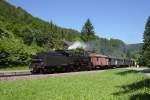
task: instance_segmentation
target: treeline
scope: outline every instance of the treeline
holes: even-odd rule
[[[94,52],[117,57],[131,57],[131,52],[126,44],[120,40],[116,39],[112,39],[108,40],[103,38],[99,38],[99,37],[95,35],[94,27],[89,19],[85,22],[81,31],[81,32],[72,29],[68,29],[60,27],[54,24],[52,21],[48,22],[42,20],[33,16],[21,8],[10,5],[10,4],[3,0],[0,0],[0,65],[24,65],[29,64],[29,63],[31,59],[31,55],[38,52],[47,51],[53,49],[64,49],[65,45],[64,44],[61,40],[64,39],[70,41],[82,41],[87,42],[92,45],[91,46],[91,50]]]

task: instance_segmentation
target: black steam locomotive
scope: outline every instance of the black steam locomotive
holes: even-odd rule
[[[32,68],[32,73],[48,73],[63,72],[74,71],[87,70],[91,70],[97,68],[98,65],[100,69],[102,67],[100,66],[110,67],[108,68],[116,66],[118,67],[121,66],[129,66],[133,65],[133,61],[132,61],[128,59],[122,59],[122,60],[117,58],[113,58],[105,56],[96,56],[96,59],[94,60],[90,60],[94,57],[89,55],[91,54],[89,53],[84,51],[68,50],[54,50],[56,51],[51,51],[43,53],[38,53],[40,54],[33,55],[31,65],[30,67]],[[96,65],[94,64],[97,60],[98,64]]]
[[[31,66],[33,74],[34,73],[45,73],[52,72],[50,73],[58,72],[73,71],[77,70],[81,70],[88,69],[89,64],[90,65],[89,61],[90,59],[87,52],[83,52],[79,51],[81,52],[70,50],[57,50],[55,51],[51,51],[44,53],[40,53],[36,55],[33,55],[32,60]]]

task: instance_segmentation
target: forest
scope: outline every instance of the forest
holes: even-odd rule
[[[94,52],[110,56],[124,58],[131,58],[136,60],[140,57],[140,53],[142,49],[142,43],[140,44],[127,44],[122,41],[123,40],[115,39],[108,39],[97,36],[94,30],[94,26],[92,24],[91,20],[88,18],[83,25],[81,32],[74,29],[72,29],[64,28],[57,25],[51,20],[48,22],[45,21],[33,16],[20,7],[17,7],[10,4],[6,1],[4,0],[0,0],[0,66],[3,65],[28,65],[31,59],[32,55],[37,53],[40,52],[47,51],[55,49],[65,49],[65,46],[61,40],[65,39],[65,40],[73,42],[78,41],[80,41],[91,44],[91,47],[93,47],[91,51]]]

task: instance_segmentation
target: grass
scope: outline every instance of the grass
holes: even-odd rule
[[[75,75],[56,77],[47,78],[43,79],[27,80],[21,81],[3,82],[5,81],[0,82],[0,100],[137,100],[135,99],[144,100],[149,100],[150,96],[150,79],[143,74],[138,72],[126,70],[127,69],[112,69],[104,72],[87,73],[83,73]]]
[[[9,71],[13,70],[11,71],[18,70],[29,70],[29,67],[27,66],[10,66],[12,67],[8,66],[10,67],[6,66],[0,66],[0,71]]]

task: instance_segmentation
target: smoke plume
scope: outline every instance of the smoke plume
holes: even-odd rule
[[[75,42],[70,46],[68,48],[69,50],[73,49],[80,48],[86,49],[87,45],[86,44],[82,42],[77,41]]]

